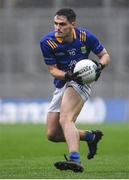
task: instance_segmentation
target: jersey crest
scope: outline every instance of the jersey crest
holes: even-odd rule
[[[82,54],[85,54],[86,52],[86,46],[82,46],[81,49]]]

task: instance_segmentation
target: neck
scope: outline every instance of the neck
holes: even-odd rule
[[[65,37],[63,39],[64,42],[72,42],[74,38],[73,30],[71,30],[69,34]]]
[[[74,29],[65,37],[58,37],[58,35],[56,33],[55,35],[57,39],[60,43],[63,42],[72,42],[75,38],[76,40],[76,34]]]

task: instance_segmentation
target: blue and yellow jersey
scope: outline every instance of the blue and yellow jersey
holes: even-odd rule
[[[86,29],[82,28],[74,28],[73,31],[74,38],[72,42],[62,42],[62,40],[55,35],[55,31],[50,32],[50,33],[45,36],[41,38],[40,43],[41,50],[45,61],[46,65],[54,65],[56,64],[59,69],[65,71],[65,72],[69,70],[79,61],[83,59],[88,59],[89,55],[91,51],[95,54],[96,54],[100,53],[103,49],[103,46],[99,41],[95,35]],[[58,88],[60,88],[64,86],[65,82],[65,80],[56,79],[55,77],[54,82],[55,86]]]

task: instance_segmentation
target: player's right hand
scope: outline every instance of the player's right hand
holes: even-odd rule
[[[65,80],[69,81],[72,80],[78,83],[79,84],[83,84],[82,79],[81,77],[78,77],[78,73],[74,73],[71,71],[69,71],[65,73]]]

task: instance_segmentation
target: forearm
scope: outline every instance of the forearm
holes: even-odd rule
[[[49,65],[51,66],[48,66],[48,69],[51,75],[56,78],[60,79],[64,79],[65,77],[65,72],[59,69],[55,66],[51,65],[53,66]]]
[[[67,72],[61,71],[63,70],[58,69],[56,65],[48,65],[48,69],[51,75],[56,78],[59,79],[65,80],[64,79],[67,81],[72,80],[78,83],[82,83],[82,81],[81,77],[78,77],[73,73],[69,71]]]
[[[105,67],[106,66],[108,65],[110,61],[110,57],[106,50],[107,49],[103,49],[103,51],[100,51],[102,52],[97,55],[99,59],[99,63],[94,61],[95,62],[97,66],[96,71],[96,76],[95,81],[97,81],[100,76],[101,72]]]
[[[109,64],[110,62],[110,57],[107,51],[106,50],[105,48],[99,55],[98,53],[99,63],[103,64],[101,65],[105,65],[105,66]]]
[[[110,63],[110,57],[108,53],[105,53],[99,60],[99,61],[101,64],[106,66],[107,65]]]
[[[56,69],[58,70],[54,71],[51,72],[52,76],[54,76],[56,78],[60,79],[64,79],[65,77],[65,72],[64,72],[61,70]]]

